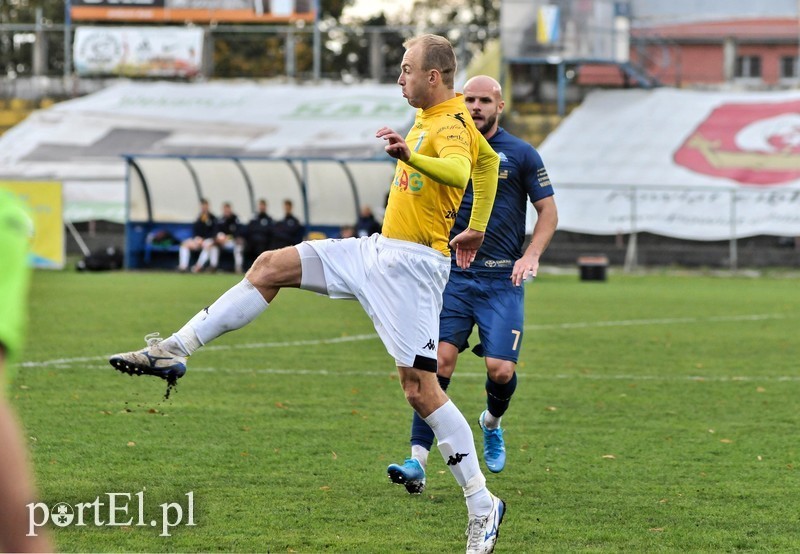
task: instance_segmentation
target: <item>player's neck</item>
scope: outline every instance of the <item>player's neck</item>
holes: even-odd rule
[[[421,109],[427,110],[436,106],[451,99],[455,98],[456,94],[454,90],[446,88],[434,90],[431,94],[430,101]]]

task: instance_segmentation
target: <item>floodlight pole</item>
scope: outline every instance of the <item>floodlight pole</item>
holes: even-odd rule
[[[315,0],[315,10],[313,36],[313,77],[314,81],[319,81],[321,76],[321,46],[320,15],[321,4],[320,0]]]
[[[65,7],[64,44],[64,68],[63,73],[65,79],[69,78],[71,74],[72,59],[71,44],[71,30],[72,25],[71,18],[71,0],[65,0]]]

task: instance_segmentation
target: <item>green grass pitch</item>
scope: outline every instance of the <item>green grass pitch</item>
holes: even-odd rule
[[[143,347],[142,336],[155,330],[167,336],[237,281],[237,276],[152,273],[81,274],[66,272],[35,272],[31,294],[28,342],[10,395],[24,424],[43,503],[89,503],[110,493],[142,494],[144,521],[160,520],[161,504],[184,502],[192,492],[194,526],[179,525],[162,537],[160,525],[49,527],[60,551],[171,552],[463,552],[466,511],[462,495],[437,451],[431,453],[427,491],[414,497],[386,480],[386,466],[407,456],[410,416],[392,363],[358,304],[294,290],[283,291],[256,323],[224,336],[194,355],[172,398],[163,401],[163,381],[119,374],[106,363],[108,354]],[[798,410],[800,387],[800,281],[775,275],[758,278],[665,274],[629,276],[612,274],[606,283],[580,282],[576,275],[543,275],[526,286],[526,323],[516,395],[504,420],[509,455],[505,472],[486,475],[490,489],[509,503],[496,552],[712,552],[745,550],[790,551],[800,549]],[[449,393],[471,424],[480,448],[477,418],[484,405],[483,360],[465,352],[460,361]],[[117,511],[116,522],[139,515],[133,501],[127,514]]]

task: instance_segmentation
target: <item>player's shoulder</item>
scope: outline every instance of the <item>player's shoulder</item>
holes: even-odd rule
[[[541,157],[535,147],[523,139],[512,134],[500,127],[497,133],[488,141],[493,149],[498,152],[502,152],[507,159],[515,158],[519,163],[526,162],[536,165],[542,165]],[[503,155],[500,160],[503,161]]]
[[[493,145],[497,144],[506,147],[511,147],[521,152],[530,153],[538,153],[535,147],[523,139],[507,131],[503,127],[498,127],[498,132],[488,141]]]

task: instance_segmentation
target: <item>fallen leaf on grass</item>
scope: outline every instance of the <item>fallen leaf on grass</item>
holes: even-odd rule
[[[732,444],[734,441],[730,439],[721,439],[720,442],[723,443],[728,444]]]
[[[338,459],[338,457],[335,451],[332,451],[332,457],[334,460]]]
[[[607,454],[602,456],[603,459],[616,459],[616,456],[612,454]]]
[[[553,412],[557,411],[557,407],[553,406],[548,406],[544,409],[547,411],[549,411]]]
[[[652,532],[663,532],[664,530],[664,528],[652,528],[648,530]]]
[[[766,389],[762,387],[757,387],[756,391],[759,393],[762,393],[766,392]]]
[[[131,447],[136,446],[136,443],[133,441],[129,441],[127,444],[128,447]]]
[[[287,406],[285,405],[281,402],[276,402],[275,405],[276,408],[281,409],[287,409]]]
[[[321,485],[320,490],[326,491],[331,490],[331,487],[329,486],[322,486]]]

